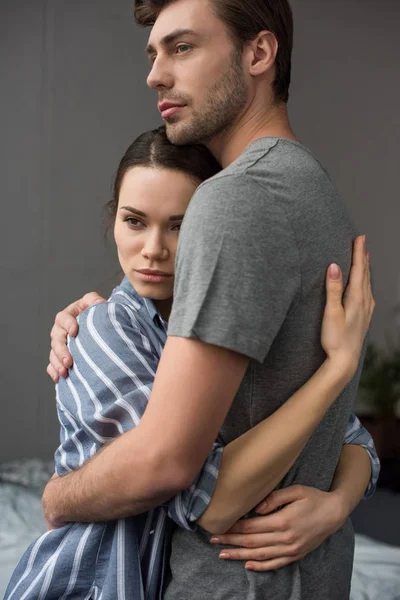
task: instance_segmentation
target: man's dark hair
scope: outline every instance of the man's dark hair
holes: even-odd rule
[[[114,181],[112,199],[106,204],[107,218],[107,229],[114,223],[117,212],[120,191],[125,174],[133,167],[140,166],[179,171],[189,176],[197,183],[202,182],[219,172],[221,168],[217,161],[206,147],[201,145],[179,146],[174,145],[167,139],[165,125],[154,130],[143,133],[129,146],[121,160]]]
[[[276,102],[287,102],[289,98],[289,91],[291,76],[291,60],[293,45],[293,15],[288,0],[209,0],[210,4],[218,18],[226,25],[235,45],[242,50],[244,43],[254,40],[262,30],[267,30],[273,33],[277,39],[279,46],[275,64],[275,79],[273,84],[274,98]],[[152,26],[162,10],[177,0],[135,0],[135,18],[138,25],[145,26]]]

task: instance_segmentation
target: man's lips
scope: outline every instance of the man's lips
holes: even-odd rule
[[[159,103],[158,107],[162,117],[164,119],[168,118],[172,116],[181,110],[185,105],[181,105],[176,103],[166,102],[161,102],[163,103]]]

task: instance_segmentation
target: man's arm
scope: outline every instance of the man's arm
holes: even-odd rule
[[[153,389],[148,406],[140,423],[135,429],[122,435],[106,447],[77,471],[48,483],[43,496],[43,506],[46,519],[54,525],[71,521],[91,522],[115,519],[143,512],[166,501],[191,483],[203,465],[233,400],[248,365],[248,359],[237,353],[193,339],[169,337],[159,364]]]

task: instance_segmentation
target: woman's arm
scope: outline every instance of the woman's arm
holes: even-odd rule
[[[222,458],[221,466],[214,494],[208,507],[197,522],[205,529],[213,534],[224,533],[241,517],[272,492],[293,465],[328,409],[349,382],[347,374],[341,371],[327,359],[313,377],[272,415],[225,447]]]
[[[341,275],[338,279],[327,275],[327,301],[322,330],[322,343],[328,357],[311,379],[271,416],[225,447],[215,491],[207,509],[197,521],[203,528],[215,534],[225,532],[241,517],[271,492],[293,465],[328,409],[350,381],[356,372],[363,343],[371,319],[374,306],[369,278],[369,267],[364,244],[359,238],[354,247],[353,265],[344,305],[342,303],[343,287]],[[352,299],[362,292],[365,298],[365,314],[355,313]]]
[[[331,489],[328,493],[306,486],[296,485],[274,491],[256,511],[262,516],[238,521],[227,534],[212,538],[211,543],[224,545],[219,557],[227,560],[247,561],[244,568],[257,571],[273,571],[299,560],[317,548],[330,536],[339,530],[363,496],[371,473],[371,458],[363,445],[344,444]],[[360,437],[365,438],[360,427]],[[377,472],[371,476],[376,480]],[[377,466],[379,470],[379,460]]]

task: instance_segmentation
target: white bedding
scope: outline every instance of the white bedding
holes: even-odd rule
[[[32,541],[46,530],[42,514],[40,494],[35,488],[29,489],[10,483],[0,483],[0,599],[3,596],[12,572],[23,553]]]
[[[356,539],[355,559],[353,573],[351,600],[400,600],[400,548],[388,545],[357,534]]]
[[[40,497],[42,488],[52,472],[52,463],[32,460],[0,466],[0,598],[2,598],[11,574],[20,557],[31,542],[46,530],[42,514]],[[400,600],[400,549],[357,534],[354,569],[352,584],[351,600]]]

